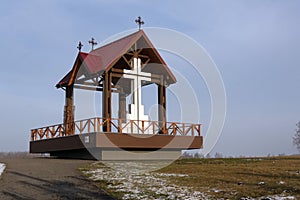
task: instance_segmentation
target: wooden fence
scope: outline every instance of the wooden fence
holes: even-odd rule
[[[125,123],[123,123],[121,119],[107,119],[103,120],[102,118],[96,117],[95,118],[85,119],[76,121],[72,124],[74,128],[74,133],[66,133],[65,124],[60,124],[39,128],[31,130],[31,141],[35,141],[45,139],[68,136],[70,135],[77,134],[97,132],[107,132],[124,133],[147,134],[165,134],[170,135],[193,136],[200,136],[200,130],[201,124],[182,123],[176,122],[163,122],[155,121],[135,120],[131,120]]]

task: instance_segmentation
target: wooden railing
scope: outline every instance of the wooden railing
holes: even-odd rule
[[[200,136],[200,130],[201,124],[182,123],[176,122],[163,122],[155,121],[135,120],[131,120],[123,124],[122,119],[104,119],[98,117],[94,118],[86,119],[76,121],[71,125],[75,128],[73,133],[66,133],[65,124],[60,124],[39,128],[31,130],[31,141],[67,136],[75,134],[89,133],[96,132],[106,132],[125,133],[148,134],[165,134],[170,135],[193,136]]]

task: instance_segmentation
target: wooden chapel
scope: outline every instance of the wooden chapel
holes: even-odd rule
[[[104,160],[137,159],[172,159],[181,155],[181,150],[202,148],[203,139],[200,133],[201,124],[193,124],[182,122],[167,122],[166,115],[166,106],[167,100],[166,89],[169,85],[177,83],[175,77],[144,31],[140,29],[138,31],[116,40],[98,48],[94,49],[95,42],[93,37],[91,41],[93,51],[87,52],[81,52],[81,41],[78,47],[79,51],[71,70],[57,83],[56,87],[65,90],[65,103],[63,123],[31,130],[30,153],[50,153],[50,155],[60,157],[98,159]],[[102,117],[97,117],[75,121],[74,89],[90,90],[92,92],[102,92]],[[155,84],[157,88],[158,121],[150,121],[148,115],[144,113],[141,88],[150,84]],[[112,118],[112,93],[118,93],[118,118]],[[132,97],[131,101],[127,103],[128,96]]]

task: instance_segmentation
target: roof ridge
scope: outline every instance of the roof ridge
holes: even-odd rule
[[[139,30],[135,32],[134,32],[123,37],[113,41],[97,48],[98,49],[95,49],[88,53],[91,53],[97,51],[97,50],[102,48],[113,44],[119,41],[134,35],[140,33],[140,32],[144,33],[144,31],[143,30]]]

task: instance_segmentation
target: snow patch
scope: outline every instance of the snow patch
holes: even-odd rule
[[[279,181],[278,184],[281,185],[285,184],[285,182],[283,181]]]
[[[295,200],[297,199],[293,196],[276,195],[275,195],[271,196],[263,197],[256,198],[252,198],[248,197],[244,198],[241,198],[241,200]]]
[[[278,200],[293,200],[297,199],[293,196],[282,196],[274,195],[276,196],[272,196],[260,198],[260,200],[263,199]]]
[[[167,173],[156,173],[156,175],[163,177],[186,177],[189,175],[185,174],[181,174]]]
[[[89,175],[90,179],[97,181],[107,181],[108,187],[114,191],[123,193],[122,199],[125,200],[129,199],[144,200],[169,199],[188,200],[209,199],[208,195],[202,192],[196,191],[189,187],[179,186],[168,181],[168,177],[186,177],[189,175],[183,174],[174,174],[150,172],[145,172],[141,169],[145,168],[149,168],[150,163],[141,163],[137,164],[133,162],[123,162],[122,165],[114,170],[108,167],[100,166],[96,169],[83,172]]]
[[[0,163],[0,177],[1,175],[4,171],[6,166],[4,165],[6,164]]]

